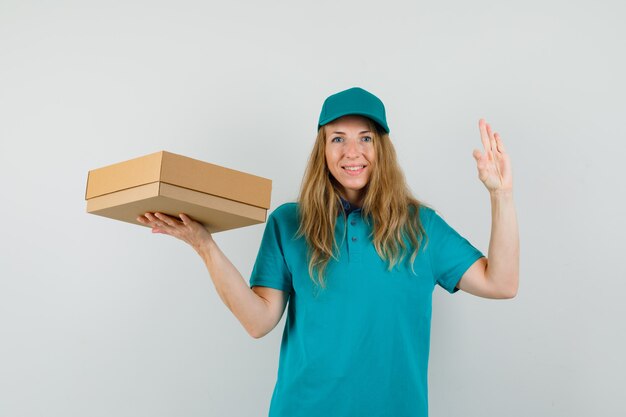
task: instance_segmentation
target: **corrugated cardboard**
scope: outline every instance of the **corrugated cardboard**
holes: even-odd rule
[[[87,201],[87,212],[143,226],[135,219],[144,213],[156,211],[178,217],[178,213],[183,213],[200,222],[212,233],[265,222],[271,196],[271,180],[168,152],[163,151],[89,171],[85,197]]]

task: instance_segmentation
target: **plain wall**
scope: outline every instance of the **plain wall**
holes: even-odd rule
[[[88,170],[164,149],[273,180],[272,208],[296,198],[324,98],[354,85],[370,90],[385,102],[392,138],[408,181],[416,197],[434,206],[451,225],[487,254],[491,223],[489,194],[478,178],[472,149],[482,149],[477,122],[482,116],[500,133],[512,159],[521,248],[521,285],[516,299],[495,301],[435,288],[429,374],[430,416],[625,416],[622,391],[626,384],[624,317],[624,200],[626,29],[625,5],[621,1],[428,2],[398,1],[237,2],[191,1],[0,1],[0,175],[2,182],[0,241],[0,417],[165,416],[266,416],[274,386],[284,320],[265,338],[253,340],[219,298],[202,261],[189,246],[169,236],[150,234],[150,230],[85,213],[84,192]],[[216,241],[247,280],[253,267],[264,225],[215,234]]]

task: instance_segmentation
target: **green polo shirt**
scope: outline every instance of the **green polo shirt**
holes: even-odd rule
[[[360,208],[350,211],[346,218],[340,213],[336,220],[335,237],[340,249],[339,260],[331,259],[326,270],[327,289],[321,291],[314,285],[308,274],[307,250],[304,238],[293,239],[299,224],[297,203],[286,203],[275,209],[268,218],[258,255],[250,279],[250,286],[264,286],[290,292],[286,321],[282,338],[277,379],[269,410],[269,417],[357,417],[426,417],[428,413],[427,375],[430,341],[432,294],[436,284],[453,293],[458,290],[455,286],[465,271],[477,260],[484,255],[453,229],[432,208],[420,208],[420,218],[428,236],[428,244],[421,247],[414,264],[415,275],[405,263],[388,272],[386,262],[379,257],[370,238],[371,230],[363,220]]]

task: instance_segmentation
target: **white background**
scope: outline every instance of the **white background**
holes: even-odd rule
[[[266,416],[275,381],[283,322],[265,338],[253,340],[219,298],[201,259],[183,242],[134,226],[85,213],[84,189],[88,170],[164,149],[273,180],[272,208],[296,198],[324,98],[354,85],[370,90],[385,102],[393,142],[414,195],[435,207],[451,225],[486,254],[491,225],[488,193],[478,178],[472,149],[481,148],[477,119],[484,117],[502,137],[512,159],[521,244],[521,286],[515,300],[486,300],[461,292],[451,296],[438,286],[435,290],[429,375],[431,416],[623,416],[626,380],[623,290],[626,286],[624,198],[626,30],[625,6],[619,1],[438,1],[279,1],[253,2],[177,1],[0,1],[0,327],[0,417],[167,416]],[[264,230],[259,225],[214,235],[217,242],[247,280]]]

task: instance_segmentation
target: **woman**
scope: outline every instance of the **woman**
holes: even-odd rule
[[[139,219],[153,228],[153,232],[172,235],[190,244],[204,260],[220,297],[255,339],[264,336],[276,326],[290,300],[282,341],[277,381],[270,406],[270,416],[428,416],[427,373],[429,351],[432,292],[436,283],[451,293],[461,290],[485,298],[512,298],[517,293],[519,253],[518,233],[512,196],[511,165],[499,136],[481,118],[479,127],[485,153],[474,150],[479,176],[491,195],[492,229],[488,258],[455,231],[436,212],[412,197],[396,159],[383,104],[376,96],[360,88],[351,88],[328,97],[322,106],[317,138],[305,173],[298,202],[282,204],[269,215],[249,286],[202,226],[181,213],[182,222],[158,213],[147,213]]]

